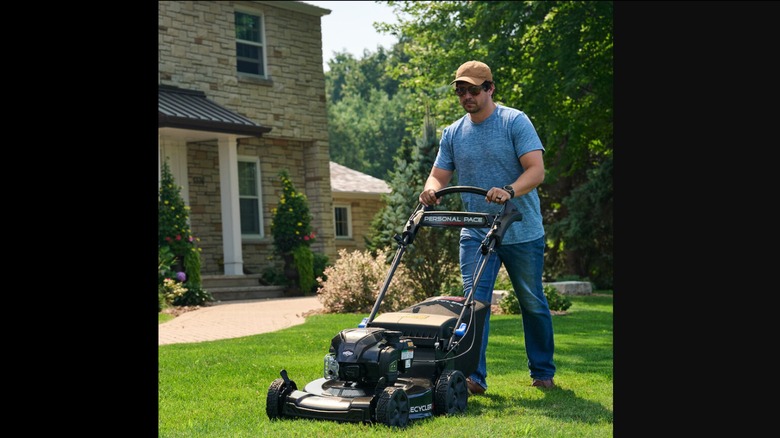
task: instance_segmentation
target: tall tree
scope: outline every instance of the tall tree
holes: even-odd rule
[[[605,172],[589,172],[611,158],[613,146],[612,64],[613,6],[612,1],[538,2],[387,1],[398,17],[397,24],[379,24],[377,30],[402,36],[404,53],[407,57],[404,63],[391,63],[389,73],[400,81],[401,87],[413,90],[407,109],[409,123],[422,119],[424,102],[431,102],[431,110],[438,127],[444,127],[463,113],[451,92],[449,84],[458,65],[469,59],[481,60],[491,66],[496,82],[496,98],[498,102],[524,111],[531,118],[545,146],[546,180],[539,189],[546,224],[553,225],[560,222],[564,225],[548,227],[545,275],[549,278],[565,275],[591,276],[594,271],[589,265],[600,265],[611,258],[612,216],[602,217],[605,223],[597,229],[610,237],[600,236],[601,245],[588,247],[596,251],[585,256],[582,245],[566,245],[566,239],[576,235],[565,228],[575,222],[563,220],[572,213],[582,217],[592,210],[611,212],[611,196],[581,199],[567,197],[573,190]],[[611,280],[599,279],[600,285],[611,285]],[[587,260],[586,264],[566,262],[572,260]]]
[[[386,179],[389,171],[393,167],[396,154],[405,141],[407,121],[405,115],[406,100],[408,100],[409,90],[399,90],[399,82],[383,72],[388,64],[388,53],[381,46],[376,53],[365,50],[362,60],[357,60],[348,53],[337,53],[336,57],[329,62],[330,71],[326,73],[326,91],[330,98],[328,105],[330,157],[335,162],[381,179]]]

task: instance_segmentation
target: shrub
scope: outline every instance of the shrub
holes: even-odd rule
[[[566,295],[560,294],[554,286],[550,285],[545,285],[544,290],[550,309],[556,311],[564,311],[568,309],[572,304],[570,300]]]
[[[168,304],[166,301],[164,293],[158,289],[158,313],[167,308]]]
[[[166,158],[162,165],[162,171],[158,197],[158,247],[168,246],[176,257],[184,257],[194,245],[195,239],[191,232],[189,224],[189,207],[185,205],[180,193],[181,187],[176,184]]]
[[[184,285],[184,283],[172,278],[164,278],[162,286],[158,286],[158,294],[161,294],[164,298],[166,305],[175,305],[176,300],[182,297],[189,290]]]
[[[213,296],[201,288],[201,249],[196,246],[197,239],[193,236],[189,224],[189,210],[180,194],[181,187],[176,184],[166,158],[163,164],[158,197],[158,299],[164,301],[166,305],[200,305],[208,301],[213,301]]]
[[[318,282],[323,285],[318,288],[318,297],[324,308],[326,313],[367,313],[371,311],[389,273],[390,265],[387,261],[386,250],[379,249],[374,257],[369,250],[349,252],[345,249],[340,249],[338,261],[334,265],[326,267],[323,273],[327,278],[327,282],[319,277]],[[379,309],[380,312],[396,311],[425,299],[424,292],[416,291],[406,269],[403,265],[399,265],[394,273]]]
[[[213,296],[206,290],[198,286],[189,286],[182,295],[178,296],[173,300],[172,304],[176,306],[197,306],[202,305],[207,302],[214,301]]]
[[[304,245],[299,245],[293,249],[294,260],[299,276],[298,280],[301,291],[306,295],[308,295],[315,290],[316,283],[313,270],[313,253],[309,247]]]
[[[273,217],[271,227],[275,253],[283,258],[285,271],[297,272],[297,278],[289,273],[286,282],[290,288],[299,288],[305,295],[313,291],[316,285],[313,267],[313,255],[309,247],[314,242],[316,235],[312,230],[311,224],[312,216],[309,209],[306,196],[296,190],[290,178],[287,170],[281,170],[278,175],[282,185],[282,190],[277,207],[272,209]]]
[[[315,279],[318,287],[323,285],[319,282],[327,281],[327,277],[324,273],[325,268],[329,265],[329,260],[326,254],[319,253],[314,253],[313,264],[313,270]]]
[[[164,279],[175,276],[175,272],[171,270],[176,258],[168,245],[158,247],[158,286],[162,286]]]
[[[567,296],[560,294],[554,286],[548,284],[544,286],[544,293],[547,299],[549,307],[551,311],[566,311],[572,304],[570,300]],[[513,289],[509,289],[509,293],[499,302],[499,306],[504,314],[521,314],[519,303]]]
[[[283,272],[280,269],[273,266],[266,266],[261,274],[261,284],[268,285],[287,285],[287,279]]]
[[[272,210],[273,217],[271,227],[275,250],[278,255],[292,254],[295,248],[302,245],[309,246],[313,242],[315,237],[310,224],[312,217],[309,210],[307,198],[303,193],[297,192],[286,170],[281,170],[278,175],[282,183],[282,192],[280,196],[278,206]]]

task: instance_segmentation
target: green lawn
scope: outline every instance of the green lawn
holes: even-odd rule
[[[302,419],[269,420],[265,412],[265,399],[269,385],[283,367],[301,390],[308,382],[322,377],[323,359],[333,337],[345,328],[355,327],[366,314],[312,315],[304,323],[276,332],[240,338],[190,344],[159,345],[159,392],[158,417],[159,437],[361,437],[537,437],[611,437],[613,433],[613,297],[610,291],[599,291],[589,296],[569,296],[573,304],[566,314],[553,316],[556,346],[556,389],[544,390],[530,386],[522,333],[522,321],[520,315],[492,315],[491,320],[491,336],[487,354],[490,387],[485,396],[470,396],[466,412],[460,415],[413,421],[402,431],[379,424],[344,423]]]

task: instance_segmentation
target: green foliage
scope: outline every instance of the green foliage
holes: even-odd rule
[[[376,54],[367,53],[363,60],[356,60],[348,53],[339,54],[329,63],[330,69],[326,74],[326,91],[330,98],[328,104],[328,128],[331,160],[338,163],[381,179],[385,178],[389,169],[393,168],[393,161],[406,139],[406,120],[404,109],[409,98],[409,90],[399,90],[399,83],[383,72],[388,61],[388,55],[381,46]]]
[[[189,210],[180,194],[182,188],[176,184],[166,158],[162,165],[162,172],[158,198],[158,247],[169,246],[173,255],[182,257],[193,247],[195,240],[189,225]]]
[[[158,311],[165,307],[172,305],[176,305],[176,301],[184,296],[188,291],[188,289],[182,281],[178,281],[173,278],[164,278],[162,285],[158,285],[158,296],[161,296],[164,301],[165,305],[160,307]]]
[[[158,298],[161,302],[159,310],[168,305],[199,305],[213,300],[212,295],[201,287],[201,249],[196,246],[196,240],[189,226],[189,209],[181,196],[181,187],[176,184],[166,158],[163,164],[158,199]]]
[[[554,311],[566,311],[572,304],[570,299],[566,295],[560,294],[554,286],[550,285],[545,285],[544,292],[548,302],[549,308]]]
[[[374,257],[370,251],[353,251],[349,252],[345,249],[340,249],[338,261],[333,265],[325,268],[324,273],[327,277],[327,281],[319,281],[322,285],[318,290],[318,296],[323,305],[326,313],[364,312],[371,311],[386,279],[387,279],[390,269],[384,249],[378,249]],[[408,271],[403,265],[399,265],[393,275],[379,310],[383,312],[399,310],[422,300],[426,297],[425,293],[416,289],[414,284],[409,277]]]
[[[189,286],[184,294],[175,298],[173,301],[173,305],[180,306],[197,306],[205,304],[203,303],[214,301],[213,296],[206,290],[198,286]]]
[[[282,169],[278,175],[282,185],[282,190],[277,207],[272,212],[274,216],[271,228],[276,254],[282,255],[286,265],[293,264],[298,273],[297,284],[295,278],[287,278],[285,283],[292,288],[299,288],[305,295],[313,291],[316,285],[313,267],[314,257],[310,248],[315,238],[315,234],[312,230],[311,223],[312,218],[306,196],[296,190],[290,178],[287,169]]]
[[[268,265],[270,266],[266,266],[261,274],[261,283],[265,285],[287,285],[287,279],[284,274],[281,270],[274,266]]]
[[[165,294],[163,291],[159,290],[159,286],[158,288],[158,312],[160,312],[166,308],[168,304],[166,300]]]
[[[300,245],[293,249],[294,261],[298,271],[299,277],[299,288],[307,295],[314,291],[314,289],[317,284],[315,280],[313,268],[313,262],[314,258],[312,250],[308,246]]]
[[[163,280],[168,277],[172,277],[176,274],[172,269],[172,265],[174,264],[176,257],[172,252],[171,248],[167,245],[158,247],[158,286],[163,284]]]
[[[383,248],[388,249],[395,241],[392,236],[402,234],[410,215],[419,204],[418,197],[423,188],[437,151],[438,143],[435,126],[431,117],[426,117],[422,127],[422,132],[408,158],[397,157],[395,171],[391,173],[390,185],[393,191],[385,197],[385,206],[374,218],[371,223],[371,239],[368,245],[369,249]],[[426,297],[445,294],[458,289],[462,291],[458,258],[458,238],[460,229],[456,228],[425,227],[419,231],[412,245],[408,246],[401,262],[408,269],[409,275],[418,290],[424,291]],[[459,210],[463,208],[459,195],[450,195],[441,199],[438,210]]]
[[[325,268],[329,265],[329,259],[326,254],[318,253],[313,253],[313,270],[315,281],[317,281],[317,287],[321,286],[321,282],[327,281],[327,277],[324,273]]]
[[[508,292],[498,304],[503,314],[520,314],[520,309],[519,302],[517,298],[514,293],[514,289],[501,289],[503,290],[507,290]]]
[[[273,217],[271,228],[276,253],[280,255],[291,254],[295,248],[302,245],[310,246],[316,235],[312,232],[311,223],[312,217],[310,213],[306,197],[303,193],[297,192],[286,169],[279,172],[278,176],[282,184],[282,190],[277,207],[272,210]]]
[[[531,118],[545,146],[546,177],[539,189],[545,226],[554,226],[571,214],[579,215],[587,212],[575,197],[567,198],[574,189],[604,175],[591,172],[613,156],[613,2],[472,2],[442,1],[436,2],[388,1],[398,19],[397,24],[378,23],[378,31],[399,35],[400,42],[393,48],[385,72],[411,92],[405,111],[408,126],[419,122],[429,110],[440,128],[464,114],[448,87],[457,66],[469,59],[481,60],[491,66],[496,85],[494,97],[499,103],[522,110]],[[600,288],[611,284],[611,216],[603,224],[576,238],[572,223],[561,226],[569,231],[555,230],[556,236],[549,244],[551,258],[545,262],[545,278],[552,278],[563,273],[575,273],[593,278]],[[604,197],[595,212],[597,216],[612,209],[612,199]],[[400,50],[404,57],[402,61],[395,54]]]
[[[551,311],[565,311],[571,307],[572,303],[568,297],[562,294],[560,294],[554,286],[548,284],[544,286],[544,293],[547,299],[549,307]],[[508,294],[499,302],[499,306],[504,314],[520,314],[521,312],[519,302],[515,294],[514,289],[508,289]]]
[[[187,274],[187,283],[192,286],[199,286],[202,284],[201,279],[201,259],[200,255],[201,249],[193,246],[189,250],[184,256],[184,260],[183,262],[185,270]]]
[[[569,213],[556,222],[547,226],[547,238],[549,247],[546,256],[553,266],[563,266],[556,258],[568,257],[569,263],[565,265],[565,270],[552,271],[559,277],[573,272],[576,276],[591,279],[597,289],[611,289],[613,273],[613,163],[612,156],[603,160],[598,167],[588,170],[588,180],[572,190],[562,201]]]

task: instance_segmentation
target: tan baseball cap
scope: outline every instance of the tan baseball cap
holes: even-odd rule
[[[459,67],[456,73],[456,78],[449,84],[452,84],[458,81],[465,81],[475,85],[480,85],[485,81],[493,81],[492,74],[489,66],[482,62],[472,60],[464,63]]]

